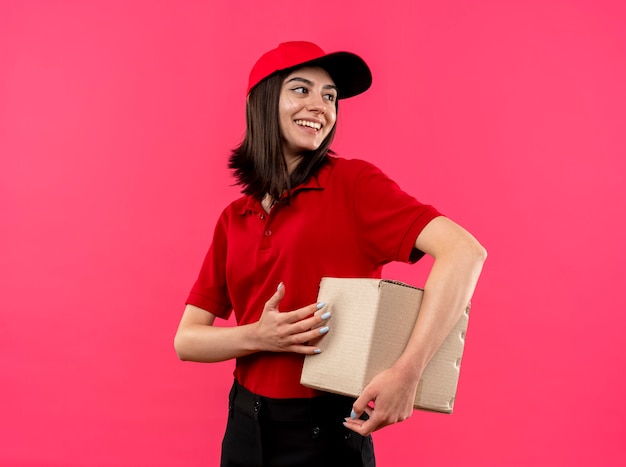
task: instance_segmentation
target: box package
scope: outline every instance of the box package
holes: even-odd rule
[[[319,343],[321,354],[306,356],[301,377],[301,384],[320,390],[357,397],[376,374],[392,366],[404,350],[414,327],[422,300],[423,290],[399,282],[379,279],[323,278],[320,285],[318,300],[328,303],[326,311],[331,311],[330,331]],[[452,414],[469,316],[469,306],[424,370],[417,388],[413,406],[418,409]]]

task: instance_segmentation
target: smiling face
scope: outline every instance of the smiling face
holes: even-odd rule
[[[287,76],[282,85],[279,102],[279,119],[285,160],[290,171],[297,165],[303,152],[316,150],[330,133],[336,121],[336,111],[337,89],[329,75],[323,68],[305,67],[297,70]]]

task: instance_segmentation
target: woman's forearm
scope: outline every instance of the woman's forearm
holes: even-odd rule
[[[474,291],[487,255],[485,249],[468,233],[462,229],[455,231],[456,225],[446,239],[444,234],[443,242],[449,241],[444,248],[436,249],[433,254],[435,260],[425,285],[423,299],[414,329],[405,351],[397,363],[403,370],[418,377],[462,315],[469,304]]]
[[[220,362],[244,356],[256,351],[250,344],[254,341],[250,337],[252,325],[223,327],[212,326],[214,318],[211,314],[207,322],[182,322],[175,336],[174,344],[177,355],[181,360],[201,362]],[[202,313],[209,314],[203,310],[196,309]]]

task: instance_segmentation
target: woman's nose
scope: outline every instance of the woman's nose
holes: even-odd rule
[[[316,111],[320,113],[324,113],[326,110],[326,104],[322,95],[316,95],[312,94],[310,94],[310,98],[308,104],[309,109],[313,111]]]

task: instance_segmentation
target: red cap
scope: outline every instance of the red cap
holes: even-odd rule
[[[372,80],[371,72],[365,61],[353,53],[345,52],[338,52],[327,54],[318,46],[310,42],[301,41],[283,42],[276,48],[264,54],[256,63],[250,73],[247,93],[262,80],[279,71],[306,66],[319,66],[328,72],[338,89],[338,99],[352,97],[365,91],[370,87]]]

